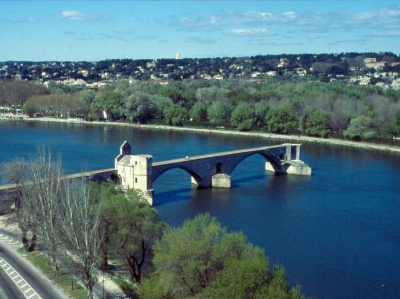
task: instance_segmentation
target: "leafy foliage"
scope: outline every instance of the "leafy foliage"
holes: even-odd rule
[[[113,114],[122,116],[123,114],[124,103],[123,102],[123,96],[121,93],[114,91],[107,91],[103,93],[102,92],[101,96],[95,98],[92,103],[91,106],[92,109],[98,109],[102,111],[105,111],[109,109]]]
[[[130,122],[139,123],[146,123],[155,117],[158,111],[156,104],[152,100],[148,94],[143,92],[138,92],[131,95],[126,99],[126,109],[124,114]]]
[[[181,228],[168,228],[161,239],[154,247],[154,256],[153,261],[155,270],[150,278],[143,280],[141,288],[141,294],[143,298],[172,298],[176,299],[189,297],[198,298],[268,298],[264,294],[280,294],[280,296],[271,298],[304,298],[288,287],[281,267],[275,268],[271,271],[269,267],[269,262],[261,249],[246,242],[245,236],[241,233],[228,233],[226,228],[222,228],[218,222],[208,214],[201,214],[191,220],[185,222]]]
[[[329,122],[329,116],[327,112],[323,111],[315,110],[307,117],[305,127],[305,131],[307,135],[321,137],[323,138],[327,136],[329,132],[328,126]]]
[[[246,103],[242,103],[244,104],[239,105],[232,113],[230,120],[231,125],[235,127],[239,130],[241,131],[250,130],[256,123],[257,119],[255,115],[255,110],[254,108],[250,108]]]
[[[392,120],[393,126],[393,130],[397,137],[398,136],[400,135],[400,109],[396,111],[395,115],[394,115]]]
[[[287,134],[290,129],[296,128],[297,122],[293,112],[289,107],[285,106],[286,107],[271,108],[267,113],[265,119],[268,131],[275,133],[283,134]]]
[[[228,116],[229,114],[229,109],[227,105],[223,102],[221,101],[216,101],[211,104],[207,109],[207,115],[210,122],[215,123],[223,123]]]
[[[359,116],[359,117],[352,119],[350,125],[347,130],[346,129],[343,133],[345,137],[353,139],[368,139],[372,137],[376,134],[376,131],[371,128],[372,123],[371,118],[370,118],[366,116]]]
[[[26,115],[30,116],[31,118],[34,114],[35,110],[34,103],[31,101],[26,101],[24,105],[21,110],[22,110],[22,112]]]
[[[216,124],[231,125],[240,130],[251,130],[253,126],[263,127],[270,132],[286,134],[295,128],[301,127],[303,132],[312,136],[327,136],[328,132],[339,134],[348,129],[351,120],[364,115],[371,119],[371,127],[381,136],[398,135],[400,126],[395,118],[396,111],[400,110],[400,91],[391,89],[384,90],[376,86],[363,86],[349,85],[338,81],[326,83],[321,82],[321,76],[326,76],[326,72],[334,72],[337,76],[345,74],[346,67],[359,68],[363,66],[365,57],[396,59],[391,53],[365,53],[361,55],[354,53],[343,53],[337,56],[329,54],[295,56],[291,55],[280,55],[293,67],[307,69],[312,66],[317,68],[312,74],[319,82],[307,82],[295,74],[268,78],[264,83],[255,83],[248,80],[213,80],[187,79],[179,81],[170,81],[168,85],[157,84],[156,81],[138,81],[118,80],[105,86],[100,87],[96,93],[91,90],[84,90],[79,93],[73,90],[61,90],[58,94],[56,87],[63,87],[54,84],[50,86],[54,93],[49,95],[31,85],[24,89],[21,84],[0,83],[0,100],[5,106],[22,101],[27,103],[25,108],[29,115],[71,116],[92,119],[120,120],[144,124],[152,120],[166,118],[169,125],[183,125],[182,120],[188,118],[180,107],[185,109],[196,125],[212,126]],[[280,60],[274,55],[252,57],[250,60],[245,58],[219,59],[185,59],[186,66],[200,73],[217,73],[224,68],[233,74],[257,71],[249,67],[249,63],[256,63],[259,71],[264,70],[275,69]],[[127,71],[118,60],[108,60],[100,63],[101,69],[111,73],[117,70],[121,72],[136,73],[136,67],[157,69],[161,72],[167,72],[177,61],[167,60],[153,62],[149,60],[126,60],[132,71]],[[174,71],[180,79],[186,77],[187,71],[179,69]],[[173,103],[176,111],[169,108]],[[303,120],[300,127],[297,120]],[[228,73],[223,76],[232,77]],[[199,66],[198,62],[205,65]],[[313,114],[314,110],[320,111]]]
[[[166,120],[167,124],[177,126],[181,126],[183,125],[183,121],[187,120],[188,116],[188,113],[186,109],[178,104],[174,104],[169,106],[164,107],[163,112],[164,117]]]
[[[107,251],[113,258],[121,258],[124,262],[128,270],[133,281],[140,283],[143,275],[143,270],[150,270],[151,249],[154,244],[160,237],[164,228],[164,224],[159,220],[155,209],[151,207],[138,191],[134,190],[130,190],[125,194],[117,190],[114,186],[104,188],[101,192],[102,212],[103,224],[107,229]]]

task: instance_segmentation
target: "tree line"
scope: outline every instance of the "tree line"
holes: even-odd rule
[[[48,90],[38,89],[35,84],[28,85],[31,94],[13,92],[2,101],[6,104],[21,103],[24,112],[31,116],[38,115],[72,117],[79,117],[89,120],[100,120],[121,121],[142,124],[163,122],[175,126],[215,126],[241,130],[253,130],[284,134],[301,134],[318,137],[343,136],[350,139],[363,140],[374,138],[388,139],[400,135],[400,90],[388,89],[384,90],[380,87],[347,85],[340,82],[278,82],[272,79],[260,84],[239,80],[194,80],[190,79],[177,82],[172,81],[166,86],[147,81],[134,81],[130,83],[126,80],[121,80],[95,91],[91,90],[76,91],[62,84],[49,84]],[[0,88],[6,89],[16,83],[2,83]],[[25,90],[16,87],[12,90]]]
[[[118,186],[112,183],[90,183],[81,180],[71,181],[63,179],[60,157],[54,157],[50,151],[40,147],[37,154],[27,161],[18,158],[2,165],[1,174],[5,181],[15,184],[16,190],[14,194],[15,211],[13,215],[21,230],[23,243],[27,251],[38,249],[48,255],[55,275],[61,275],[66,271],[72,274],[87,288],[87,298],[93,298],[93,287],[99,276],[99,269],[108,269],[110,259],[116,260],[125,265],[131,281],[135,286],[135,298],[163,299],[196,298],[279,298],[286,299],[305,298],[301,293],[299,286],[291,287],[287,283],[284,267],[277,265],[271,266],[262,249],[247,242],[245,235],[240,232],[229,232],[213,217],[208,214],[201,214],[191,220],[185,221],[181,227],[171,227],[160,220],[155,209],[149,205],[141,193],[135,190],[121,191]]]

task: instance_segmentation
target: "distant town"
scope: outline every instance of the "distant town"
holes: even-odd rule
[[[237,79],[263,83],[267,80],[273,78],[278,81],[285,81],[303,82],[312,81],[329,82],[338,80],[347,84],[360,85],[373,85],[384,88],[400,89],[400,56],[390,52],[380,52],[378,53],[351,53],[329,54],[301,54],[263,55],[247,57],[213,58],[187,58],[181,59],[178,52],[170,59],[130,59],[123,57],[119,59],[109,59],[96,62],[81,61],[77,62],[55,61],[30,62],[26,61],[14,61],[0,62],[0,79],[35,82],[46,85],[50,82],[60,83],[78,88],[93,89],[121,79],[125,79],[131,82],[136,80],[151,81],[161,84],[167,84],[171,81],[180,81],[184,79]]]

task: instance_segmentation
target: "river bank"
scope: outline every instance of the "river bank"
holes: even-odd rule
[[[147,125],[133,124],[118,122],[111,122],[97,121],[89,122],[78,119],[68,119],[45,117],[40,118],[23,118],[24,121],[60,122],[71,123],[79,123],[96,125],[119,126],[132,127],[144,129],[168,130],[203,133],[218,134],[225,134],[243,136],[248,136],[272,139],[278,139],[302,142],[302,141],[345,146],[354,147],[364,149],[376,150],[390,152],[400,154],[400,146],[351,141],[336,139],[328,139],[313,137],[298,135],[286,135],[258,132],[243,132],[220,129],[212,129],[166,126],[168,125]]]

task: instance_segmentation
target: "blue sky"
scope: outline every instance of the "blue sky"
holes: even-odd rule
[[[95,61],[118,58],[145,59],[172,58],[178,52],[181,58],[230,57],[290,53],[324,53],[389,51],[400,54],[400,2],[379,0],[375,1],[265,1],[0,1],[0,61],[46,61]]]

